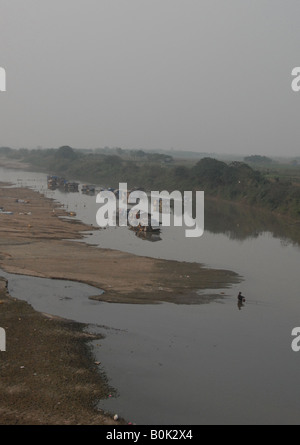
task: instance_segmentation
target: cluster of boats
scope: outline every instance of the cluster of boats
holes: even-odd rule
[[[96,191],[96,187],[94,185],[90,185],[84,184],[83,186],[82,184],[81,191],[83,194],[94,195]]]
[[[64,178],[61,178],[57,176],[48,176],[47,179],[48,189],[53,190],[59,189],[64,191],[67,192],[79,192],[79,183],[69,181]]]
[[[154,233],[159,234],[160,232],[160,223],[157,221],[153,221],[151,214],[144,212],[131,213],[131,208],[124,210],[119,209],[116,213],[116,219],[118,223],[121,216],[127,218],[127,224],[129,229],[139,234],[150,234]]]
[[[62,191],[69,192],[79,192],[80,188],[80,187],[79,183],[72,181],[66,180],[65,178],[56,176],[54,175],[48,175],[47,179],[48,189],[52,190],[56,190],[58,189]],[[94,195],[96,191],[96,186],[92,185],[85,184],[81,186],[81,192],[84,194]]]
[[[97,192],[103,191],[105,190],[114,193],[116,199],[128,203],[129,196],[132,190],[127,192],[124,196],[121,190],[110,187],[108,188],[99,188],[96,190],[96,185],[86,184],[81,185],[78,183],[69,181],[61,177],[53,175],[48,175],[47,179],[48,189],[53,190],[58,190],[66,192],[82,192],[80,193],[93,196]],[[139,224],[134,224],[132,220],[130,220],[130,208],[127,211],[127,220],[129,229],[134,231],[138,237],[152,241],[156,241],[160,240],[159,234],[160,232],[160,225],[158,222],[154,225],[151,219],[151,215],[146,213],[140,214],[135,217],[139,220]],[[162,211],[161,202],[157,202],[157,210]],[[155,239],[151,239],[155,235]]]

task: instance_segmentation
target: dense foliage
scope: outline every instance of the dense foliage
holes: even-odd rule
[[[16,158],[28,163],[35,169],[42,170],[47,173],[61,175],[69,179],[75,179],[100,185],[118,187],[119,182],[127,182],[129,187],[137,187],[144,190],[204,190],[207,196],[215,197],[230,201],[239,202],[264,208],[296,218],[300,218],[300,189],[299,185],[278,177],[273,179],[265,175],[263,171],[258,171],[243,162],[234,162],[228,163],[207,157],[190,166],[174,162],[169,156],[148,154],[140,150],[126,157],[121,148],[112,154],[100,152],[87,152],[83,150],[74,150],[70,147],[65,146],[58,149],[32,150],[23,149],[17,150],[12,150],[6,147],[0,148],[0,154],[10,158]]]

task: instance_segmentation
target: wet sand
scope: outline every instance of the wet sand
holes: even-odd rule
[[[214,297],[196,294],[197,289],[216,289],[216,297],[220,297],[218,291],[241,279],[231,271],[206,269],[197,264],[158,260],[106,249],[101,249],[74,241],[83,239],[83,233],[91,228],[75,220],[65,219],[68,215],[51,200],[34,191],[23,188],[7,188],[0,182],[0,206],[14,214],[0,214],[0,267],[7,272],[50,278],[60,278],[88,283],[105,291],[104,295],[95,295],[95,299],[126,303],[156,303],[163,301],[178,303],[205,303]],[[86,332],[84,325],[38,313],[27,303],[11,298],[7,291],[5,281],[0,281],[0,326],[7,330],[7,352],[0,352],[0,369],[1,373],[0,394],[0,424],[116,424],[112,417],[98,411],[95,407],[98,400],[107,397],[111,391],[93,358],[88,343],[94,337]]]
[[[209,269],[195,263],[186,263],[136,256],[132,254],[108,249],[101,249],[75,240],[83,240],[83,232],[89,232],[92,228],[72,218],[53,201],[32,190],[24,188],[5,188],[0,185],[0,205],[7,211],[12,211],[12,215],[0,214],[0,267],[7,272],[49,278],[65,279],[83,282],[104,290],[103,294],[93,297],[107,302],[130,303],[156,303],[161,301],[187,304],[207,302],[208,296],[204,294],[199,297],[197,289],[223,289],[241,280],[236,273],[230,271]],[[216,297],[220,296],[216,290]]]
[[[68,425],[89,424],[108,425],[125,424],[123,420],[116,422],[112,417],[100,411],[95,408],[95,401],[108,396],[112,391],[109,387],[104,376],[98,372],[98,367],[93,361],[87,342],[96,337],[84,331],[85,325],[38,313],[27,303],[12,298],[8,293],[5,280],[0,277],[0,323],[6,332],[6,352],[0,352],[0,425]]]

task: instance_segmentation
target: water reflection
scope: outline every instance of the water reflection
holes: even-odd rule
[[[224,234],[230,239],[237,240],[256,239],[264,233],[269,231],[276,238],[280,238],[282,243],[286,245],[290,243],[295,244],[300,244],[300,223],[288,221],[267,211],[246,206],[206,199],[205,206],[205,230],[215,234]]]
[[[237,306],[240,311],[245,305],[243,302],[239,301],[238,300]]]
[[[223,234],[231,240],[245,241],[258,238],[266,232],[271,233],[274,238],[278,238],[283,246],[294,245],[300,245],[300,222],[288,221],[267,211],[246,206],[223,202],[206,198],[205,201],[205,232],[216,234]],[[85,184],[79,184],[80,194],[76,193],[65,193],[65,190],[49,190],[47,186],[47,175],[40,173],[29,172],[16,170],[8,170],[0,167],[0,181],[15,182],[18,186],[26,186],[42,192],[46,196],[54,199],[60,202],[65,209],[76,212],[78,218],[92,226],[96,226],[95,216],[98,209],[94,194],[84,193],[84,188]],[[144,241],[155,242],[164,240],[164,234],[150,234],[145,236],[141,234],[136,234],[135,238]],[[99,187],[96,186],[96,194]]]
[[[154,242],[162,241],[162,239],[159,233],[153,232],[135,231],[135,235],[137,238],[145,241]]]

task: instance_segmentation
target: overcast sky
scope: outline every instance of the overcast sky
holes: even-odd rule
[[[291,90],[291,70],[300,64],[300,0],[35,0],[0,0],[0,66],[7,70],[7,93],[0,93],[0,146],[23,147],[58,147],[66,144],[78,148],[113,147],[153,149],[175,149],[205,152],[276,155],[300,155],[300,94]]]

